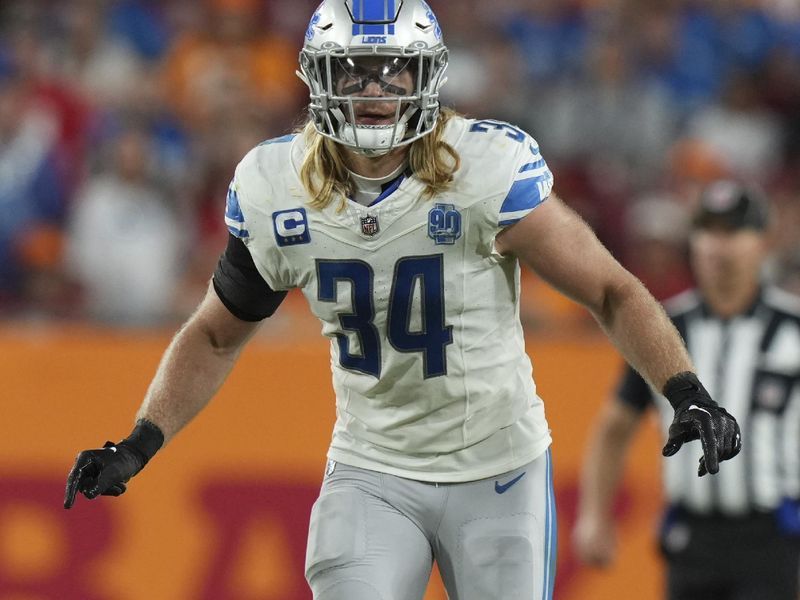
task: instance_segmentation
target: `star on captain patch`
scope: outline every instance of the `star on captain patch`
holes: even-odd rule
[[[372,237],[380,231],[377,216],[368,215],[360,218],[361,225],[361,229],[363,234]]]

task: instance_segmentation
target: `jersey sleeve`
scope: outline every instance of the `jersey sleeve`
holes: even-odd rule
[[[553,185],[554,178],[541,153],[538,143],[526,134],[513,159],[509,186],[505,195],[496,199],[495,204],[497,212],[497,228],[502,228],[515,223],[523,218],[546,199],[550,195]]]
[[[645,411],[654,401],[652,390],[643,378],[631,366],[626,365],[624,372],[620,380],[617,390],[617,397],[620,402],[627,405],[640,413]]]
[[[477,121],[468,126],[465,136],[466,159],[471,173],[470,183],[473,188],[480,191],[481,199],[474,206],[482,242],[490,248],[496,236],[501,230],[521,220],[549,197],[553,186],[553,175],[541,153],[539,145],[530,135],[512,125],[498,121]]]
[[[261,145],[250,151],[238,165],[227,192],[224,218],[226,226],[230,235],[241,242],[241,249],[246,249],[249,253],[254,267],[270,290],[280,291],[295,287],[296,276],[286,257],[277,244],[274,231],[274,214],[279,210],[275,203],[277,198],[286,197],[286,192],[282,186],[282,176],[272,164],[277,160],[268,153],[274,152],[274,147]]]

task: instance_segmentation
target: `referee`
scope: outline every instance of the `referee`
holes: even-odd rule
[[[690,239],[691,262],[698,288],[667,302],[667,310],[684,339],[708,391],[740,424],[743,442],[740,456],[715,476],[692,477],[692,454],[680,454],[663,463],[666,506],[660,542],[667,565],[668,599],[673,600],[797,600],[800,553],[800,299],[761,282],[760,274],[766,255],[767,206],[757,192],[732,181],[718,181],[702,192]],[[578,518],[572,538],[582,561],[598,566],[607,564],[614,556],[612,505],[632,437],[649,407],[657,409],[666,432],[673,411],[663,397],[656,395],[636,372],[628,368],[620,383],[617,398],[609,402],[597,424],[584,464]]]

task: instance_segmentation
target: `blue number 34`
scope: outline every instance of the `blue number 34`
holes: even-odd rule
[[[439,255],[407,257],[399,259],[395,266],[388,306],[386,340],[397,351],[406,353],[421,352],[423,360],[423,376],[429,378],[443,375],[447,373],[446,346],[453,342],[452,326],[445,325],[443,266],[443,256]],[[318,260],[316,266],[318,285],[318,300],[324,302],[337,302],[337,282],[346,281],[351,283],[351,311],[338,314],[341,331],[336,333],[341,367],[379,377],[381,373],[381,343],[379,331],[374,322],[375,315],[374,298],[374,274],[369,264],[359,260]],[[417,287],[420,291],[421,307],[421,328],[411,331],[413,298]],[[351,354],[350,340],[345,332],[352,332],[359,337],[361,354]]]

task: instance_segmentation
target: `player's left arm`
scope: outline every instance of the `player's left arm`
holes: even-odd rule
[[[735,456],[740,448],[739,428],[735,420],[712,400],[694,373],[694,366],[679,334],[661,306],[638,279],[620,265],[597,238],[589,226],[554,194],[523,219],[503,230],[496,238],[496,250],[505,255],[513,255],[561,292],[585,306],[592,314],[627,361],[657,390],[661,390],[677,411],[664,452],[665,456],[674,454],[684,442],[700,438],[705,454],[700,466],[701,474],[718,471],[718,462]]]
[[[551,196],[522,220],[502,231],[496,238],[496,249],[502,254],[512,254],[565,295],[582,304],[590,311],[631,365],[657,389],[661,389],[670,377],[678,372],[694,370],[690,357],[676,330],[662,308],[636,277],[622,267],[601,243],[587,224],[555,195]]]

